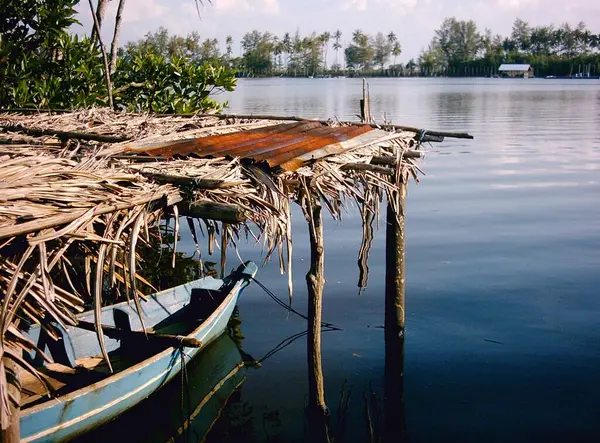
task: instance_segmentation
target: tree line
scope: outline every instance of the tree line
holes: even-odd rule
[[[593,34],[582,21],[574,27],[567,23],[557,27],[552,25],[533,27],[523,20],[516,18],[510,36],[495,35],[488,28],[481,32],[474,21],[461,21],[451,17],[445,19],[425,50],[416,58],[404,63],[397,63],[403,47],[394,32],[367,34],[358,28],[345,38],[341,30],[303,35],[298,31],[278,36],[268,31],[254,30],[246,33],[235,45],[231,35],[226,38],[223,53],[220,42],[213,38],[201,40],[198,34],[193,32],[184,37],[168,35],[167,29],[161,29],[125,46],[125,54],[144,47],[167,57],[180,54],[210,63],[224,65],[233,70],[238,77],[257,76],[320,76],[324,75],[413,76],[492,76],[497,74],[499,66],[504,63],[526,63],[532,65],[537,76],[597,75],[600,71],[600,34]],[[238,56],[234,56],[234,46],[241,48]]]
[[[600,74],[600,34],[595,34],[582,22],[574,26],[570,24],[535,26],[516,18],[510,35],[502,36],[487,29],[480,31],[474,21],[460,21],[453,17],[446,18],[436,31],[427,49],[417,58],[404,63],[397,62],[403,48],[394,31],[368,34],[359,29],[346,36],[341,30],[303,35],[298,31],[277,36],[267,31],[254,30],[243,35],[238,43],[229,35],[222,44],[215,38],[202,39],[196,31],[185,36],[171,35],[164,27],[147,34],[139,40],[120,45],[119,38],[124,0],[119,1],[111,45],[104,44],[95,28],[101,28],[108,0],[87,0],[96,24],[88,36],[78,36],[69,31],[77,21],[75,6],[80,0],[3,0],[0,12],[0,108],[28,107],[72,109],[94,105],[108,105],[127,111],[192,112],[220,109],[223,105],[214,99],[214,93],[234,90],[237,76],[324,76],[328,75],[433,76],[495,76],[501,63],[527,63],[532,65],[536,76],[587,76]]]
[[[575,26],[565,23],[557,27],[553,25],[532,26],[527,22],[518,18],[514,21],[511,34],[507,36],[492,33],[488,28],[481,33],[474,21],[460,21],[453,17],[445,19],[440,28],[436,30],[428,48],[422,52],[418,60],[420,75],[470,76],[495,75],[501,63],[523,63],[532,65],[535,76],[575,76],[598,75],[600,71],[600,34],[593,34],[582,21]]]

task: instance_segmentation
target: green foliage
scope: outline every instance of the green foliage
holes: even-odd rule
[[[367,70],[371,68],[375,55],[375,49],[372,41],[369,36],[365,34],[360,30],[356,30],[353,34],[352,43],[345,49],[346,63],[349,68],[357,70]]]
[[[69,35],[66,29],[77,22],[74,17],[77,0],[3,0],[0,7],[0,72],[2,80],[0,84],[0,105],[19,107],[50,107],[69,108],[77,106],[87,106],[100,102],[105,95],[105,88],[102,84],[103,69],[99,52],[91,46],[88,39]]]
[[[74,17],[76,12],[74,7],[80,0],[0,0],[0,41],[2,57],[10,60],[23,52],[36,52],[40,57],[51,58],[53,50],[60,39],[64,39],[67,35],[67,29],[78,21]]]
[[[103,63],[100,52],[88,39],[68,34],[68,28],[76,23],[74,7],[79,0],[0,0],[0,102],[1,107],[29,107],[71,109],[96,105],[107,105],[107,90]],[[169,36],[165,29],[161,28],[143,39],[127,45],[125,51],[121,50],[116,72],[112,78],[114,100],[116,108],[132,111],[149,111],[165,113],[188,113],[220,110],[223,105],[212,98],[212,94],[235,89],[236,81],[232,71],[221,62],[217,39],[208,39],[201,43],[198,33],[192,33],[185,37]]]
[[[23,52],[20,59],[3,65],[3,81],[0,87],[0,104],[4,106],[45,108],[52,107],[64,109],[90,106],[96,104],[105,104],[106,89],[103,78],[103,65],[98,51],[93,48],[87,38],[80,39],[76,36],[61,35],[54,45],[56,56],[49,59],[40,56],[34,52]]]
[[[206,63],[202,64],[185,57],[174,55],[168,60],[162,55],[140,52],[141,53],[120,58],[114,80],[116,87],[114,97],[116,105],[130,111],[148,111],[162,113],[190,113],[217,109],[221,109],[222,105],[209,96],[215,93],[225,91],[233,91],[236,85],[236,80],[229,68],[222,66],[216,66]]]
[[[265,74],[270,73],[273,65],[273,54],[276,47],[274,37],[270,32],[262,33],[256,30],[245,34],[242,39],[241,44],[244,51],[243,59],[244,65],[247,69],[257,74]]]

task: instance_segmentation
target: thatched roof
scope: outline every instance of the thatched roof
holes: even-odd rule
[[[167,116],[120,114],[100,108],[64,114],[0,114],[0,282],[1,318],[0,352],[20,360],[18,348],[33,349],[18,333],[21,323],[38,323],[50,330],[49,321],[76,324],[74,315],[89,298],[99,310],[105,282],[139,299],[139,285],[147,283],[137,272],[136,244],[147,241],[164,213],[175,215],[176,224],[179,214],[203,220],[209,234],[208,245],[212,249],[217,231],[224,239],[236,237],[242,228],[263,241],[267,259],[277,250],[282,269],[289,272],[292,250],[290,203],[297,202],[306,209],[308,194],[320,200],[335,219],[341,217],[343,207],[352,200],[362,208],[363,216],[376,214],[384,194],[393,205],[411,175],[416,179],[419,169],[415,162],[423,133],[350,125],[338,122],[314,122],[227,116]],[[83,273],[88,281],[83,291],[69,283],[74,264],[70,258],[74,253],[85,257]],[[0,388],[5,398],[6,377],[0,366]]]

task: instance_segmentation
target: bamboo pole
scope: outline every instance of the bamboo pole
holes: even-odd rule
[[[384,442],[396,442],[405,440],[404,401],[403,367],[404,362],[405,322],[405,204],[406,184],[402,183],[398,198],[398,205],[400,213],[396,214],[391,204],[388,201],[386,221],[386,269],[385,302],[385,388]]]
[[[307,410],[312,441],[329,441],[328,420],[329,412],[325,400],[324,383],[321,354],[321,335],[322,303],[324,283],[324,245],[322,219],[322,209],[320,200],[312,194],[307,194],[306,201],[305,215],[308,222],[311,254],[311,265],[306,277],[308,293],[308,318],[307,351],[309,391]]]

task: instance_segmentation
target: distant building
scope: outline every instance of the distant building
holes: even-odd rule
[[[513,78],[518,77],[526,78],[533,77],[533,70],[530,64],[502,64],[499,68],[499,73],[504,76]]]

